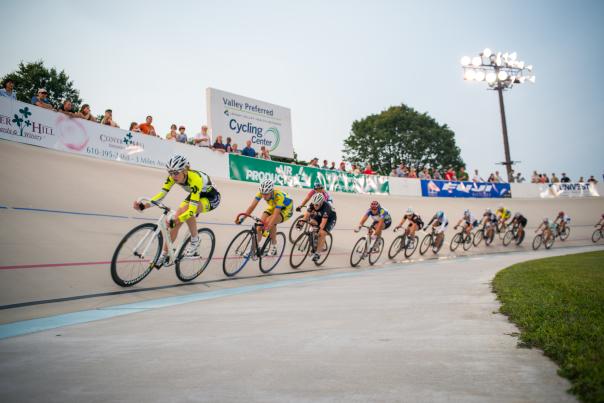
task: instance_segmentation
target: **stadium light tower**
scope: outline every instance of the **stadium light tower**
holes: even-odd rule
[[[503,163],[506,167],[509,182],[513,181],[512,167],[513,161],[511,160],[510,153],[506,120],[503,97],[503,91],[510,89],[516,84],[521,84],[525,82],[535,83],[535,75],[532,74],[533,66],[527,64],[523,61],[518,60],[516,52],[508,53],[494,52],[487,48],[478,55],[473,57],[466,56],[462,57],[461,62],[464,72],[464,79],[470,81],[485,81],[488,85],[490,89],[498,92],[505,153],[505,162]]]

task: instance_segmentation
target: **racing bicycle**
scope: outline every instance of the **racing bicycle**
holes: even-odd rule
[[[467,251],[471,248],[473,240],[472,234],[467,234],[463,225],[459,227],[462,229],[452,237],[450,245],[450,250],[454,251],[460,246],[458,245],[463,245],[463,250]],[[458,226],[455,226],[454,229],[458,229]]]
[[[436,246],[435,243],[437,234],[435,229],[432,225],[430,232],[425,235],[420,246],[420,254],[423,255],[427,252],[428,248],[432,247],[433,254],[437,254],[444,244],[445,238],[443,233],[443,238],[440,245]]]
[[[487,224],[483,224],[481,228],[474,233],[473,240],[473,246],[478,247],[484,238],[485,245],[488,246],[493,242],[495,234],[495,230],[492,223],[487,228]],[[488,237],[489,232],[490,230],[490,234]]]
[[[388,253],[388,257],[393,260],[400,252],[404,250],[405,257],[409,258],[413,254],[416,249],[419,242],[419,238],[415,234],[412,240],[409,236],[409,228],[406,228],[403,233],[395,238],[392,243],[390,247]],[[394,232],[397,232],[397,229],[394,229]]]
[[[381,236],[375,239],[373,243],[371,241],[371,235],[373,231],[372,227],[365,225],[361,226],[367,229],[367,235],[358,239],[353,248],[350,258],[350,263],[352,267],[357,267],[362,259],[368,258],[370,265],[374,265],[381,255],[384,247],[384,241]],[[355,232],[359,232],[356,229]]]
[[[542,244],[543,244],[546,249],[550,249],[553,246],[556,236],[553,232],[555,230],[552,230],[552,233],[550,237],[546,240],[542,231],[534,237],[532,244],[532,246],[534,250],[538,250]]]
[[[290,264],[292,268],[299,268],[305,260],[309,254],[314,254],[317,250],[317,245],[319,237],[318,230],[319,230],[319,226],[300,219],[299,223],[304,225],[306,229],[295,241],[292,246],[290,257]],[[316,266],[320,266],[325,262],[331,251],[333,240],[331,233],[327,232],[320,259],[314,262]]]
[[[515,242],[518,247],[523,241],[525,236],[526,230],[523,230],[521,235],[519,235],[519,225],[517,224],[513,224],[513,226],[506,231],[506,232],[503,239],[503,245],[507,247],[512,241],[516,241]]]
[[[591,239],[593,243],[597,243],[600,239],[604,238],[604,233],[603,228],[601,225],[600,228],[597,228],[592,234],[592,235]],[[597,225],[593,227],[597,227],[599,226]]]

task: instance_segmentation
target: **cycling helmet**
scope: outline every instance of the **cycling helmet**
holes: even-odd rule
[[[410,215],[414,214],[414,211],[412,207],[410,207],[406,210],[406,214],[409,215]]]
[[[563,210],[562,212],[561,210],[558,214],[558,216],[563,216],[564,214]]]
[[[441,219],[444,215],[444,212],[442,211],[438,211],[436,214],[437,219]]]
[[[519,218],[521,214],[518,212],[517,211],[514,215],[514,218]]]
[[[274,188],[274,184],[273,180],[269,179],[264,179],[260,184],[260,185],[259,189],[261,194],[268,194],[273,192]]]
[[[381,206],[380,205],[378,201],[372,201],[370,205],[370,208],[373,209],[377,209]]]
[[[464,216],[468,216],[470,215],[470,211],[469,209],[465,209],[464,212]]]
[[[313,204],[315,205],[323,203],[325,199],[322,193],[316,193],[312,196],[311,200],[311,204]]]
[[[493,211],[489,208],[488,207],[485,211],[486,214],[491,214],[492,212]]]
[[[325,186],[318,180],[316,180],[314,184],[314,188],[315,190],[318,189],[322,188]]]
[[[499,205],[498,209],[496,210],[499,211],[503,211],[504,210],[504,206],[503,205]]]
[[[170,158],[166,164],[166,167],[168,171],[180,171],[184,169],[185,169],[185,167],[189,166],[189,162],[187,158],[181,155],[177,154]]]
[[[546,223],[550,220],[546,217],[544,219],[543,217],[543,222]]]

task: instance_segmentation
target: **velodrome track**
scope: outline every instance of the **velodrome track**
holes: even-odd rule
[[[563,245],[558,240],[551,251],[529,252],[531,234],[521,248],[483,247],[453,254],[444,247],[438,260],[389,262],[384,254],[374,269],[349,269],[348,258],[353,242],[360,236],[351,231],[371,199],[367,196],[335,194],[338,222],[332,254],[320,271],[310,261],[294,273],[285,258],[271,276],[262,276],[255,264],[249,264],[235,280],[224,281],[220,260],[229,241],[241,228],[231,224],[237,212],[246,209],[257,185],[214,179],[223,197],[219,210],[200,217],[202,225],[212,227],[218,240],[214,261],[196,282],[182,286],[171,270],[155,271],[139,285],[124,291],[110,279],[108,262],[122,234],[145,219],[157,219],[157,209],[140,214],[131,209],[131,201],[139,196],[155,194],[164,179],[163,171],[91,159],[0,140],[1,177],[4,190],[0,196],[0,220],[3,230],[0,242],[0,323],[5,335],[17,330],[15,335],[28,333],[27,320],[50,317],[48,331],[0,340],[0,397],[4,401],[65,401],[152,400],[156,401],[223,400],[301,401],[306,400],[387,400],[562,401],[570,399],[563,391],[569,386],[555,375],[555,367],[537,352],[514,349],[515,339],[504,335],[516,331],[502,316],[492,314],[498,306],[488,284],[496,272],[507,265],[528,259],[600,248],[589,241],[593,223],[604,209],[603,199],[547,200],[504,200],[507,207],[525,212],[531,224],[562,209],[573,217],[571,238]],[[458,200],[376,197],[398,219],[409,204],[426,217],[441,208],[454,221],[466,206],[476,213],[501,202],[492,200]],[[104,313],[105,321],[61,321],[72,312]],[[185,194],[176,187],[167,198],[168,205],[177,205]],[[287,189],[298,202],[305,192]],[[386,232],[386,248],[394,236]],[[447,244],[454,232],[449,228]]]

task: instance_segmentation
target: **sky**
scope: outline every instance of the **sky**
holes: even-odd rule
[[[302,160],[316,157],[338,162],[354,121],[403,103],[451,127],[468,170],[478,169],[483,177],[498,169],[502,174],[506,169],[495,163],[505,160],[497,95],[483,83],[464,81],[460,60],[463,55],[474,56],[486,47],[501,52],[517,51],[519,58],[533,65],[537,83],[516,86],[504,96],[512,160],[521,162],[514,168],[528,177],[534,171],[559,174],[564,171],[573,179],[593,174],[600,180],[604,171],[604,73],[604,2],[595,0],[482,2],[478,1],[228,1],[106,1],[98,2],[5,0],[0,3],[4,17],[0,29],[3,40],[0,75],[14,71],[20,61],[43,60],[47,66],[65,70],[96,115],[111,107],[115,120],[126,129],[131,121],[143,122],[146,115],[153,115],[155,128],[162,134],[168,133],[170,124],[184,125],[191,136],[206,122],[205,88],[212,87],[291,108],[294,149]]]

